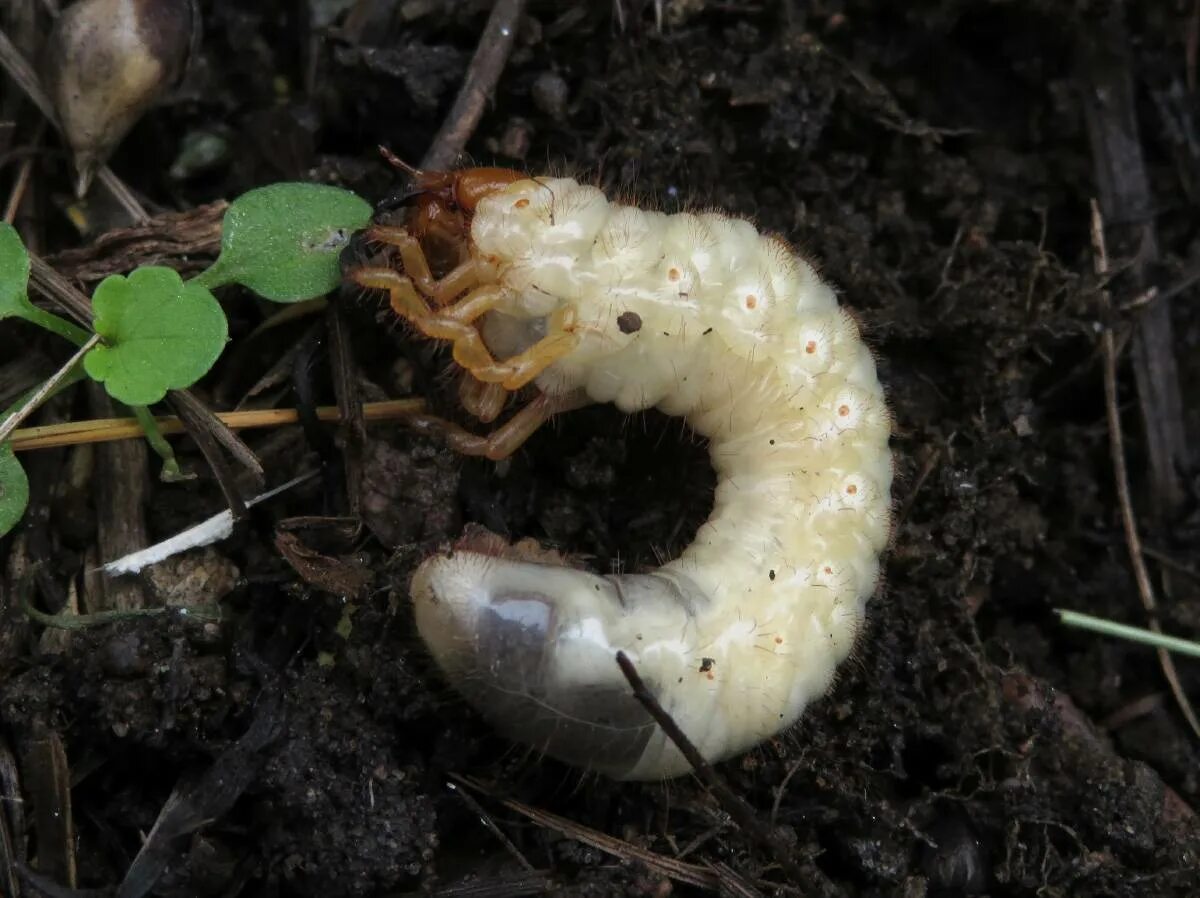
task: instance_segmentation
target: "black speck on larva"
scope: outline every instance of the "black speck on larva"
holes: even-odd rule
[[[773,569],[769,571],[769,579],[773,582],[776,578],[776,573]]]
[[[642,322],[641,318],[636,312],[626,311],[619,315],[616,321],[619,330],[624,334],[629,334],[634,333],[640,330],[642,326]]]
[[[715,659],[707,657],[703,657],[701,661],[699,672],[706,673],[710,671],[715,666]]]

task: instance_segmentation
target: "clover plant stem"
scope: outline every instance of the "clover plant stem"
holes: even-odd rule
[[[226,275],[222,268],[219,259],[214,264],[185,281],[186,284],[204,287],[210,291],[220,287],[227,286],[235,282],[233,278]]]
[[[163,479],[168,482],[181,479],[183,476],[174,452],[173,448],[163,435],[159,427],[158,422],[147,406],[130,406],[151,447],[163,461]]]
[[[43,310],[35,306],[31,306],[24,316],[30,322],[60,336],[78,346],[82,346],[93,336],[90,332],[58,316]]]
[[[100,334],[93,334],[62,367],[29,394],[21,404],[0,423],[0,442],[4,441],[17,427],[57,390],[60,385],[76,370],[85,355],[101,342]]]
[[[1056,611],[1063,624],[1108,636],[1119,638],[1157,648],[1161,648],[1184,655],[1200,658],[1200,642],[1170,636],[1077,612],[1060,609]]]
[[[209,604],[186,607],[173,605],[151,608],[103,611],[86,614],[72,614],[68,613],[50,614],[35,608],[26,600],[24,610],[31,619],[45,626],[63,630],[81,630],[86,628],[140,618],[159,617],[172,613],[189,618],[201,623],[217,622],[221,620],[220,606],[213,604]]]

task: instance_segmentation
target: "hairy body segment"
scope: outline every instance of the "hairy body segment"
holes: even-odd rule
[[[707,440],[717,480],[713,512],[681,555],[653,572],[605,576],[471,541],[426,560],[415,573],[410,590],[419,634],[448,681],[501,733],[547,755],[624,780],[654,780],[689,772],[686,760],[633,696],[614,658],[623,650],[669,714],[711,763],[743,752],[791,726],[831,685],[837,668],[851,651],[877,584],[891,523],[890,419],[873,356],[831,288],[784,242],[721,212],[668,214],[610,202],[600,190],[567,178],[537,178],[502,169],[467,169],[449,173],[416,173],[400,225],[375,224],[365,236],[390,247],[400,264],[350,266],[346,276],[361,287],[387,291],[393,310],[426,337],[447,341],[465,374],[461,393],[465,406],[484,422],[496,419],[509,393],[533,385],[537,397],[487,438],[450,425],[442,431],[454,450],[495,459],[508,456],[553,415],[592,402],[612,403],[628,414],[651,408],[680,417]],[[435,248],[450,259],[435,279],[429,259]]]

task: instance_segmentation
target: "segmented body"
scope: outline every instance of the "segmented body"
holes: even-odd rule
[[[742,752],[793,724],[810,702],[825,692],[853,645],[879,577],[879,559],[889,534],[892,467],[889,418],[872,355],[828,285],[781,240],[759,234],[750,223],[718,213],[668,215],[612,203],[596,188],[561,178],[517,180],[479,200],[469,224],[470,256],[503,295],[483,323],[484,339],[499,359],[517,353],[558,327],[571,336],[571,349],[539,375],[535,385],[547,396],[585,395],[630,413],[653,407],[685,420],[708,440],[717,482],[713,512],[685,552],[653,573],[609,576],[465,551],[429,558],[414,576],[412,591],[420,634],[449,680],[502,732],[553,756],[624,779],[653,779],[686,773],[686,761],[633,698],[613,658],[623,650],[675,720],[710,762]]]

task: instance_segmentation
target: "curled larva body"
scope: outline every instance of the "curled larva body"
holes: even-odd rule
[[[450,682],[504,734],[547,754],[624,780],[658,779],[688,772],[688,763],[634,699],[613,657],[625,651],[660,702],[708,760],[717,761],[744,751],[793,724],[811,701],[825,693],[852,647],[879,576],[879,559],[889,535],[892,468],[889,418],[873,357],[828,285],[782,241],[759,234],[751,224],[717,213],[668,215],[610,203],[600,191],[566,178],[517,180],[480,200],[469,224],[468,251],[500,293],[482,327],[484,338],[498,358],[513,355],[557,326],[571,336],[570,350],[541,373],[535,384],[548,397],[577,394],[633,412],[653,407],[684,419],[708,441],[717,479],[713,513],[681,556],[651,574],[600,576],[576,569],[517,561],[484,552],[456,551],[424,561],[413,578],[412,594],[419,633]]]

